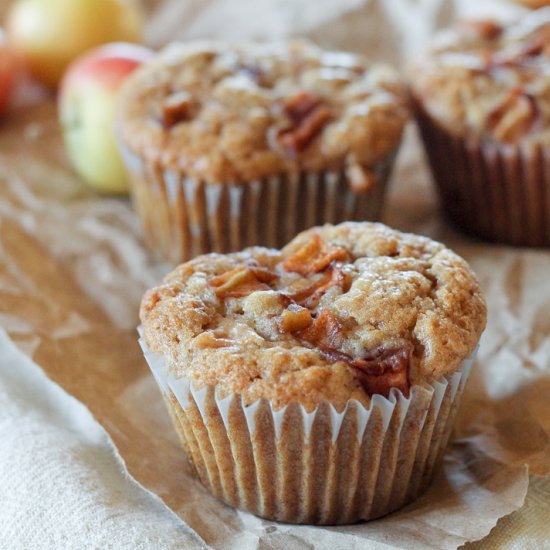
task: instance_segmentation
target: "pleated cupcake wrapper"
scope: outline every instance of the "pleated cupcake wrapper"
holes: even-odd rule
[[[351,192],[345,172],[303,172],[291,175],[278,175],[260,180],[238,183],[208,183],[192,180],[176,170],[166,169],[142,159],[121,144],[124,160],[130,177],[134,204],[143,224],[146,240],[150,248],[163,258],[173,263],[184,261],[202,253],[238,251],[248,246],[257,245],[281,248],[299,232],[312,226],[349,220],[376,220],[380,218],[386,186],[394,162],[396,151],[371,168],[376,182],[366,194],[358,194]]]
[[[415,499],[428,485],[450,437],[459,402],[473,362],[473,357],[463,361],[460,370],[448,378],[425,386],[412,386],[409,399],[393,388],[389,398],[374,394],[368,408],[351,399],[341,412],[325,401],[310,412],[295,402],[275,411],[265,398],[248,405],[237,395],[220,396],[216,388],[209,386],[197,389],[186,378],[176,378],[167,371],[164,358],[150,351],[141,338],[140,343],[151,370],[162,392],[183,445],[202,482],[215,496],[229,504],[266,518],[293,523],[342,524],[377,518],[398,509]]]
[[[417,104],[417,118],[427,154],[438,189],[443,208],[450,221],[464,232],[487,240],[515,245],[536,246],[550,246],[550,147],[532,144],[520,146],[505,144],[485,143],[452,135],[437,123]]]

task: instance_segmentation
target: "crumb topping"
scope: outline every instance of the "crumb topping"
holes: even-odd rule
[[[505,26],[493,21],[463,21],[450,30],[441,33],[429,53],[412,67],[411,74],[414,95],[424,109],[450,131],[501,143],[535,142],[550,144],[550,7],[528,13],[515,23]]]
[[[417,236],[398,232],[380,224],[348,222],[337,226],[326,225],[303,232],[281,251],[257,247],[230,255],[208,254],[181,265],[168,275],[162,285],[147,292],[142,301],[141,316],[146,342],[152,350],[165,356],[170,370],[177,376],[187,376],[198,386],[217,385],[222,394],[239,393],[249,403],[264,396],[278,408],[295,399],[309,409],[325,399],[342,407],[351,398],[367,404],[374,393],[388,396],[394,386],[408,396],[411,385],[429,382],[456,371],[461,361],[472,353],[485,326],[486,308],[476,279],[465,261],[439,243]]]
[[[240,183],[279,174],[300,171],[349,170],[359,178],[377,161],[392,153],[398,146],[408,113],[405,88],[395,72],[385,65],[368,63],[363,57],[343,52],[326,52],[307,42],[297,41],[291,43],[234,45],[212,42],[199,42],[171,45],[154,60],[135,71],[128,79],[121,94],[118,130],[124,142],[136,153],[162,165],[185,171],[191,178],[207,182],[225,182]]]

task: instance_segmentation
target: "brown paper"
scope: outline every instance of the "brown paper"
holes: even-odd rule
[[[538,475],[550,474],[550,286],[550,250],[522,250],[476,243],[451,231],[441,221],[419,143],[411,128],[388,199],[385,221],[400,229],[410,230],[442,240],[470,261],[480,278],[489,302],[489,325],[481,344],[478,365],[466,390],[455,442],[447,454],[441,471],[427,494],[408,508],[375,522],[342,527],[317,527],[277,524],[234,510],[216,501],[198,482],[184,458],[162,400],[137,344],[137,310],[142,291],[159,280],[168,267],[155,264],[140,242],[138,221],[126,199],[100,197],[84,187],[69,169],[62,148],[52,102],[12,113],[0,126],[0,323],[17,343],[58,383],[87,405],[111,436],[133,477],[156,493],[213,548],[339,548],[362,547],[451,548],[486,536],[500,518],[521,507],[528,489],[527,464]],[[400,51],[413,51],[429,36],[432,27],[451,19],[450,2],[403,3],[400,13],[387,8],[394,3],[347,0],[339,6],[338,26],[330,2],[313,2],[318,13],[299,7],[292,17],[287,10],[270,19],[264,38],[303,32],[329,46],[371,51],[377,56],[398,61]],[[217,2],[173,2],[167,2],[152,21],[148,37],[155,44],[184,31],[187,37],[213,33],[234,39],[236,31]],[[263,0],[247,8],[273,14],[274,1]],[[500,522],[494,536],[505,536],[516,514]],[[252,20],[239,12],[226,14],[242,22]],[[409,32],[394,30],[407,21]],[[534,502],[543,490],[537,481]]]
[[[550,300],[541,273],[550,271],[550,251],[517,251],[471,243],[446,230],[439,221],[424,177],[413,176],[394,186],[387,218],[395,226],[443,238],[473,263],[489,296],[490,324],[481,348],[478,372],[465,395],[473,405],[464,410],[459,434],[465,437],[448,452],[443,469],[430,491],[411,507],[376,522],[345,527],[312,527],[275,524],[235,511],[216,501],[196,480],[179,447],[159,393],[145,365],[136,340],[137,308],[141,293],[168,268],[153,265],[140,242],[137,221],[126,199],[102,198],[83,187],[66,166],[52,104],[47,104],[16,113],[0,131],[0,323],[53,379],[86,404],[111,435],[132,476],[159,496],[212,547],[258,547],[259,541],[281,548],[291,542],[345,547],[348,542],[371,541],[394,546],[451,548],[486,535],[499,518],[522,506],[527,488],[526,462],[540,474],[548,472],[550,429],[546,390],[550,385],[547,358]],[[415,150],[405,147],[401,171],[417,174]],[[539,377],[538,391],[529,391]],[[496,400],[488,403],[487,392]],[[513,412],[522,408],[520,419]]]

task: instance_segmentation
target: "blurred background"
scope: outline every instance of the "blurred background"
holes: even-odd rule
[[[377,61],[382,60],[400,67],[424,48],[436,30],[458,18],[481,17],[512,19],[526,9],[513,0],[338,0],[302,0],[298,2],[282,0],[0,0],[0,123],[19,105],[59,98],[59,119],[65,130],[66,145],[72,165],[83,181],[102,192],[121,193],[127,190],[111,131],[116,92],[127,75],[154,52],[173,40],[206,39],[267,41],[299,36],[309,38],[324,48],[359,52]],[[99,53],[99,61],[82,61],[82,57],[102,44],[113,42],[137,43],[150,48],[150,52],[133,48]],[[67,136],[77,118],[94,145],[69,143]],[[94,133],[110,141],[112,145],[103,145],[95,159],[89,153],[87,160],[82,157],[84,149],[97,148],[98,139]],[[104,175],[95,173],[98,163],[110,166],[109,173]],[[84,98],[89,107],[78,106],[69,97]],[[61,81],[71,63],[74,75]],[[102,129],[88,129],[94,124],[102,117]],[[85,87],[98,89],[95,93],[79,90]],[[119,59],[107,67],[113,57]]]

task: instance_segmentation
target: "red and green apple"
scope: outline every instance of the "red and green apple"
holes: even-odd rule
[[[2,29],[0,29],[0,117],[6,110],[12,94],[16,79],[18,65],[15,54],[6,42],[5,35]]]
[[[114,43],[93,50],[85,54],[70,65],[61,82],[59,101],[59,113],[66,149],[75,170],[85,182],[97,190],[106,193],[125,193],[128,188],[124,167],[115,138],[114,122],[116,99],[121,86],[128,75],[144,62],[151,58],[153,52],[145,47],[122,43]]]

